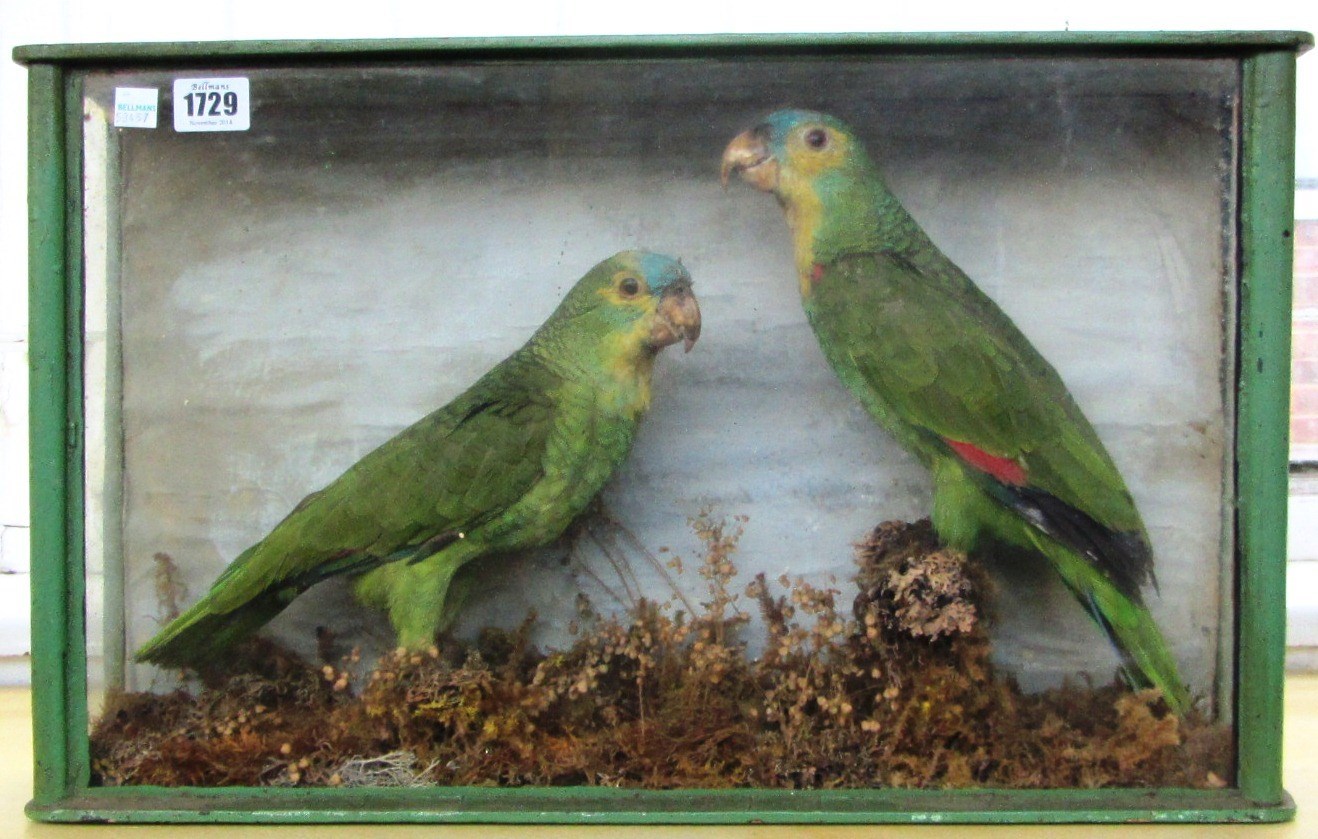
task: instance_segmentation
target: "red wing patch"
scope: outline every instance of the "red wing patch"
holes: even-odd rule
[[[811,276],[812,283],[818,284],[822,280],[825,270],[823,265],[819,263],[816,263],[812,265]]]
[[[964,462],[1004,483],[1020,487],[1025,484],[1027,477],[1025,469],[1014,459],[995,456],[969,443],[945,439],[946,443]]]

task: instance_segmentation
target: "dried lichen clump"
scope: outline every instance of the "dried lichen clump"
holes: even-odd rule
[[[963,554],[940,546],[928,520],[912,524],[890,522],[878,526],[858,548],[858,588],[853,611],[863,627],[870,652],[855,655],[871,662],[870,677],[887,686],[870,707],[865,726],[880,734],[877,746],[888,785],[993,785],[1026,787],[1167,786],[1221,786],[1232,764],[1230,730],[1195,716],[1183,722],[1168,712],[1156,691],[1131,692],[1117,684],[1099,688],[1066,687],[1039,694],[1023,694],[1013,680],[995,671],[983,608],[991,589],[987,574]]]
[[[858,571],[856,581],[860,592],[855,601],[855,617],[866,625],[866,636],[877,646],[905,637],[932,640],[947,636],[972,634],[979,619],[978,593],[987,590],[987,578],[978,567],[968,563],[964,554],[939,546],[929,521],[925,520],[913,525],[891,522],[880,525],[857,548]]]
[[[1230,731],[1199,719],[1177,720],[1152,692],[1131,693],[1117,686],[1063,689],[1028,696],[993,668],[983,614],[986,579],[972,562],[938,545],[927,522],[882,524],[858,549],[858,591],[849,615],[837,605],[841,592],[792,580],[756,578],[744,591],[734,591],[734,556],[742,522],[699,517],[693,525],[706,546],[698,570],[709,594],[696,613],[642,599],[625,617],[601,617],[581,602],[576,644],[545,655],[529,643],[534,616],[513,633],[490,630],[459,656],[394,652],[356,689],[342,662],[325,663],[318,671],[264,645],[253,654],[262,667],[216,680],[196,694],[126,695],[113,699],[92,735],[94,773],[102,784],[543,785],[608,785],[651,788],[941,786],[1087,787],[1116,785],[1219,786],[1230,775]],[[752,659],[744,645],[751,608],[759,610],[767,633],[763,654]]]

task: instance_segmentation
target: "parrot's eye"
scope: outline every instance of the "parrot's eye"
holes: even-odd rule
[[[626,277],[620,281],[618,286],[620,293],[626,297],[633,297],[638,293],[640,288],[639,281],[632,277]]]
[[[821,128],[815,128],[807,132],[805,136],[805,142],[810,148],[818,150],[824,148],[828,142],[828,136],[826,131]]]

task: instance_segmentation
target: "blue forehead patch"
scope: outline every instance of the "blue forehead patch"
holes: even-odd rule
[[[823,113],[800,109],[783,109],[775,112],[766,117],[762,125],[770,129],[770,139],[774,142],[780,142],[794,127],[803,123],[818,123],[840,131],[849,133],[850,130],[846,124],[834,117]]]
[[[681,281],[690,282],[691,278],[684,266],[677,260],[661,254],[646,252],[638,252],[638,267],[651,289],[661,291],[674,283]]]

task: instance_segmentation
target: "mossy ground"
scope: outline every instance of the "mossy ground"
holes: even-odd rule
[[[516,632],[486,631],[476,644],[450,654],[394,652],[357,686],[346,661],[310,665],[265,642],[254,642],[222,673],[207,673],[199,690],[112,696],[91,736],[94,782],[105,785],[602,785],[653,788],[702,788],[1223,786],[1233,767],[1230,729],[1195,716],[1177,720],[1154,692],[1131,692],[1120,686],[1074,687],[1027,695],[992,665],[984,618],[988,580],[965,556],[939,547],[928,524],[883,523],[858,548],[857,590],[850,610],[840,605],[841,591],[759,576],[743,593],[731,590],[740,522],[701,517],[693,523],[706,548],[698,569],[709,595],[696,612],[643,600],[623,617],[599,617],[583,601],[573,646],[543,653],[530,644],[533,615]],[[767,638],[758,658],[746,651],[750,607],[760,611]]]

